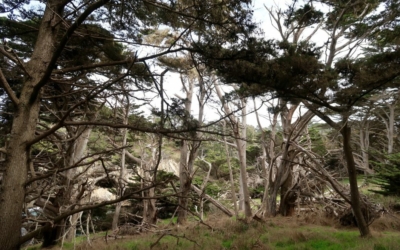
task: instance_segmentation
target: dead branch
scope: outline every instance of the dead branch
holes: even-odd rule
[[[200,247],[201,247],[197,242],[185,236],[185,234],[184,234],[181,236],[168,233],[165,233],[161,235],[154,243],[150,245],[150,249],[151,249],[158,244],[161,239],[166,236],[170,236],[176,238],[177,240],[177,245],[179,244],[179,240],[182,239],[188,240],[189,241],[195,244]]]

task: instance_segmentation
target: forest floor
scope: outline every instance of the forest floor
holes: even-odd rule
[[[145,249],[199,249],[203,250],[214,249],[236,249],[240,250],[249,249],[324,249],[332,250],[341,249],[379,250],[400,249],[400,218],[393,215],[387,215],[374,221],[371,227],[373,238],[360,238],[357,228],[340,226],[331,219],[322,217],[315,213],[307,215],[291,217],[277,217],[269,219],[263,223],[255,221],[246,224],[233,218],[229,218],[215,211],[205,219],[205,225],[191,220],[186,227],[179,227],[167,221],[161,221],[157,227],[150,232],[142,233],[136,233],[132,235],[119,235],[115,237],[108,236],[106,241],[106,233],[102,232],[94,235],[90,235],[90,244],[86,237],[78,237],[75,243],[65,243],[63,247],[59,246],[50,249],[93,249],[100,250],[107,249],[111,250],[116,249],[124,250]],[[30,250],[40,249],[40,245],[26,248]]]

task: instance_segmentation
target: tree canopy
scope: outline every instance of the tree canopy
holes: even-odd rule
[[[236,211],[236,184],[239,184],[239,209],[244,209],[246,222],[280,213],[286,217],[294,214],[296,201],[311,189],[308,180],[323,180],[350,205],[362,236],[369,236],[370,204],[359,192],[356,174],[361,171],[370,174],[376,171],[384,193],[396,194],[397,184],[392,177],[397,176],[396,159],[384,157],[399,148],[396,138],[400,66],[398,42],[399,3],[395,0],[327,0],[293,1],[285,10],[277,6],[264,8],[280,37],[272,38],[253,21],[251,0],[170,0],[52,0],[35,2],[27,0],[4,0],[0,5],[0,123],[1,188],[0,193],[0,245],[8,249],[18,249],[24,241],[41,235],[44,246],[54,245],[62,237],[74,236],[79,214],[103,206],[116,204],[113,229],[118,221],[122,201],[129,199],[142,203],[142,224],[153,224],[157,221],[156,199],[176,203],[179,224],[185,224],[191,204],[199,204],[202,212],[205,199],[230,216],[234,214],[215,198],[223,188],[209,182],[211,178],[229,178],[230,195]],[[39,227],[20,238],[21,212],[34,205],[41,207],[45,216]],[[95,187],[109,187],[116,199],[97,204],[89,200]],[[179,162],[179,184],[170,176],[159,170],[162,161]],[[346,189],[330,171],[336,171],[341,165],[346,167],[350,188]],[[264,191],[262,204],[259,211],[253,214],[250,204],[250,195]],[[206,122],[207,107],[216,111],[221,117]],[[257,128],[248,126],[247,117],[257,116]],[[325,41],[314,40],[317,32],[323,32]],[[152,110],[151,116],[145,117],[142,112],[144,108]],[[262,110],[269,125],[260,122]],[[168,89],[175,89],[174,97],[169,96]],[[312,122],[314,116],[326,124]],[[277,210],[277,195],[282,198]],[[160,188],[169,189],[164,196]]]

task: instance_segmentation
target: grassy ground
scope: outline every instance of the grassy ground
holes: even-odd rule
[[[233,218],[229,218],[217,211],[207,216],[205,222],[208,226],[199,223],[192,217],[187,226],[183,227],[176,226],[176,219],[160,221],[155,229],[150,232],[144,232],[139,234],[118,236],[117,238],[105,238],[105,231],[90,236],[90,244],[85,236],[77,237],[75,242],[69,242],[51,249],[83,249],[110,250],[159,249],[198,249],[202,250],[215,249],[236,249],[240,250],[251,249],[303,250],[323,249],[332,250],[340,249],[379,250],[400,250],[400,217],[388,214],[374,221],[370,228],[373,234],[373,238],[360,238],[357,228],[340,227],[334,220],[324,217],[321,211],[309,212],[296,217],[277,217],[269,219],[262,223],[256,221],[246,224]],[[385,197],[373,193],[368,190],[376,188],[373,184],[363,187],[360,191],[368,196],[373,200],[387,207],[400,201],[397,197]],[[252,205],[255,209],[260,203],[260,199],[253,199]],[[40,249],[40,245],[26,248],[32,250]]]
[[[336,226],[327,219],[318,219],[313,215],[301,218],[278,217],[270,219],[263,223],[257,222],[246,224],[219,214],[215,214],[207,218],[206,223],[213,228],[191,221],[187,227],[179,227],[166,223],[160,223],[155,233],[144,233],[133,235],[126,235],[116,239],[109,239],[105,241],[104,233],[91,236],[91,245],[82,237],[77,239],[75,244],[71,243],[65,243],[62,249],[94,249],[98,250],[109,249],[131,250],[138,249],[222,249],[279,249],[296,249],[300,250],[311,249],[326,249],[330,250],[343,249],[377,250],[392,249],[400,249],[400,233],[398,224],[393,224],[393,220],[399,218],[383,218],[377,221],[372,225],[373,237],[365,239],[359,237],[358,229],[352,228],[345,228]],[[60,245],[52,249],[61,249]],[[328,226],[321,226],[324,224],[331,224]],[[31,250],[39,248],[30,247]]]

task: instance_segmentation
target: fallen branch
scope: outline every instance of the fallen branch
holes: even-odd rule
[[[230,217],[234,216],[233,215],[233,213],[227,208],[219,202],[210,196],[206,194],[203,194],[202,190],[195,186],[196,185],[191,185],[191,187],[200,197],[202,196],[214,205],[224,213]]]
[[[170,236],[176,238],[177,240],[177,244],[176,242],[177,246],[179,244],[179,240],[182,238],[191,242],[195,244],[199,247],[201,247],[197,242],[186,237],[184,233],[182,236],[180,236],[176,235],[167,233],[165,233],[161,235],[154,243],[150,245],[150,249],[151,249],[158,244],[161,239],[166,236]]]

